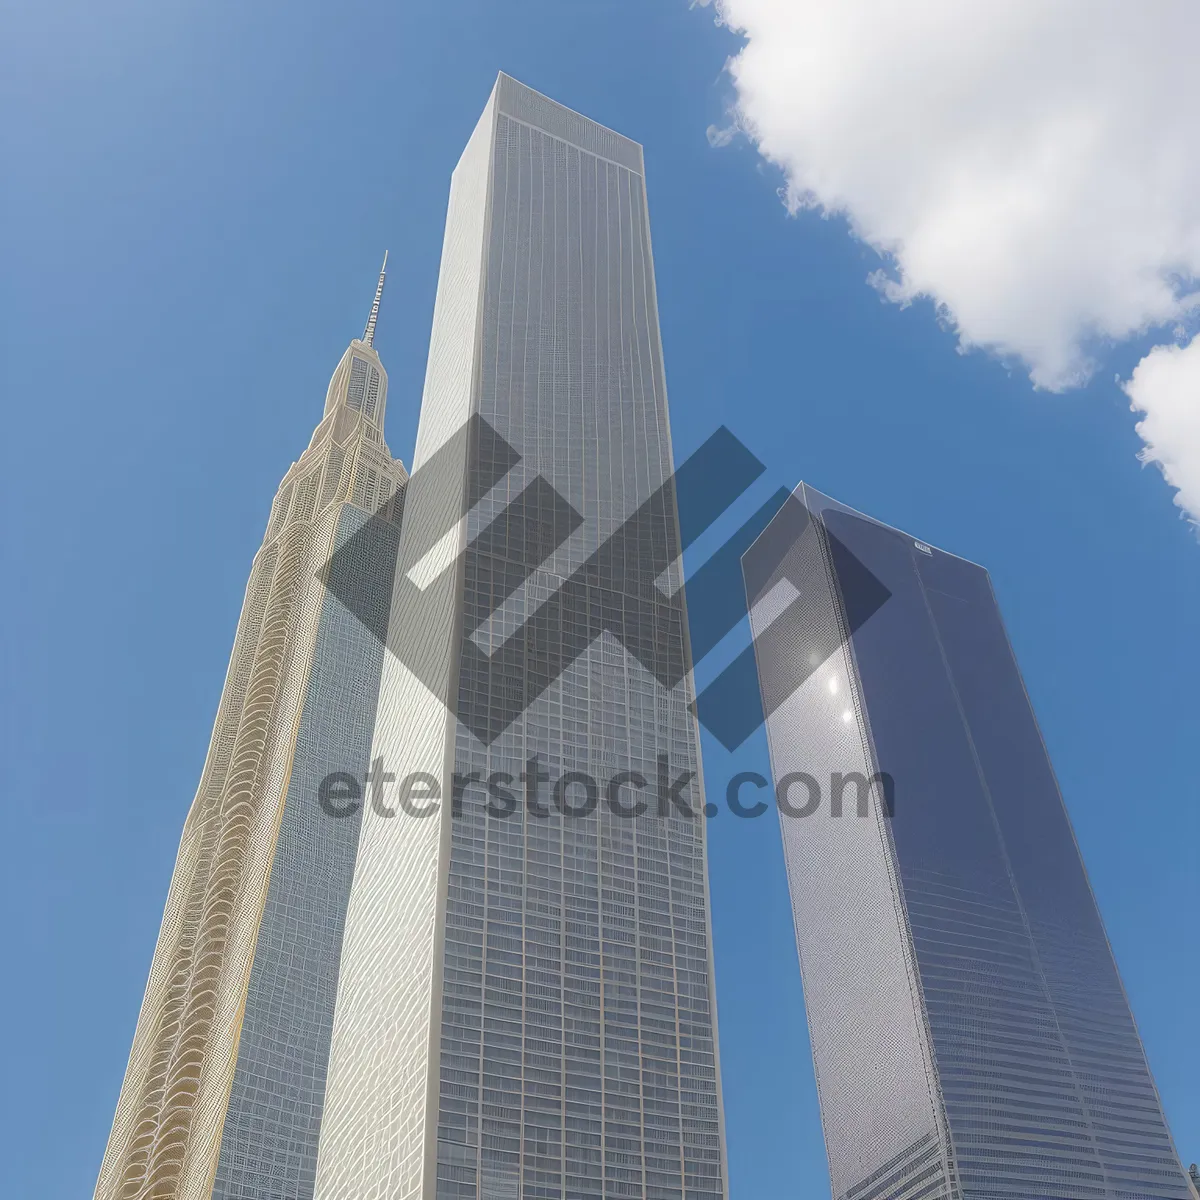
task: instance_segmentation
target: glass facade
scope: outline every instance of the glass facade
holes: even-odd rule
[[[414,663],[418,636],[445,680],[452,717],[400,667],[386,668],[373,758],[464,782],[436,821],[365,819],[350,911],[316,1194],[476,1200],[722,1199],[725,1193],[700,762],[690,680],[666,688],[611,635],[590,636],[605,621],[616,627],[641,593],[614,562],[577,574],[639,505],[669,485],[654,537],[679,547],[669,484],[672,462],[640,146],[501,76],[453,180],[418,447],[397,576],[402,589],[469,501],[460,535],[422,601],[429,615],[416,631],[394,601],[391,634],[398,662]],[[682,663],[688,654],[677,567],[671,566],[655,611],[655,651]],[[468,438],[462,456],[431,475],[425,466],[472,417],[482,418],[514,452],[496,462]],[[621,818],[605,800],[614,776],[641,777],[649,811]],[[665,770],[694,815],[658,811],[657,785]]]
[[[623,610],[629,589],[609,570],[559,604],[558,617],[525,640],[523,661],[486,669],[470,654],[460,665],[455,769],[462,775],[505,773],[515,782],[534,756],[545,771],[543,817],[522,804],[504,819],[488,816],[483,789],[468,788],[452,832],[443,970],[438,1198],[496,1196],[715,1200],[723,1194],[708,938],[703,820],[650,813],[626,820],[599,802],[589,815],[563,815],[552,801],[553,782],[579,772],[604,786],[621,771],[656,780],[659,755],[667,755],[672,775],[699,773],[697,742],[685,687],[667,691],[613,639],[599,638],[554,681],[548,672],[573,633],[596,627],[594,609]],[[572,142],[560,109],[509,88],[497,116],[480,393],[481,414],[521,455],[525,480],[540,476],[584,518],[580,530],[544,562],[542,539],[479,540],[515,497],[517,484],[495,488],[469,517],[463,634],[494,655],[532,613],[559,597],[573,569],[671,473],[671,463],[640,160],[630,151],[614,162]],[[480,707],[503,705],[506,688],[523,688],[531,702],[514,724],[486,747],[469,730],[487,725]],[[663,653],[684,654],[681,612],[662,597]],[[565,792],[572,809],[587,808],[586,783]],[[692,808],[704,802],[695,784],[683,794]]]
[[[790,772],[806,771],[823,783],[837,772],[891,777],[893,814],[883,813],[880,783],[865,817],[847,802],[839,819],[826,806],[806,819],[781,818],[835,1197],[911,1197],[1185,1200],[1188,1190],[1050,764],[984,569],[844,508],[802,485],[787,529],[761,539],[745,561],[776,783]],[[892,1093],[872,1098],[856,1077],[870,1062],[827,1052],[849,1025],[871,1053],[887,1058],[913,1118],[900,1126]],[[923,1171],[896,1172],[887,1153],[923,1125],[933,1153]],[[887,943],[870,963],[853,964],[862,931]],[[829,997],[839,966],[855,977]],[[898,1027],[916,1035],[895,1054]]]

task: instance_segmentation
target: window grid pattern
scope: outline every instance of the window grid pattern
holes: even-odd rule
[[[500,1200],[547,1196],[718,1197],[724,1190],[701,822],[609,822],[605,816],[486,819],[478,789],[467,789],[460,818],[445,801],[436,820],[387,820],[366,808],[347,919],[317,1174],[317,1200],[404,1200],[453,1194]],[[490,688],[460,672],[460,634],[493,650],[671,469],[638,147],[501,76],[453,176],[411,489],[407,491],[397,579],[424,578],[420,629],[394,610],[389,635],[404,651],[385,662],[372,755],[400,773],[419,768],[446,782],[479,766],[521,774],[527,752],[539,753],[544,772],[582,763],[600,778],[668,752],[677,771],[699,763],[686,699],[655,692],[614,642],[595,644],[490,748],[462,740],[440,697],[489,706]],[[529,564],[499,545],[491,555],[462,553],[471,538],[539,473],[585,518],[573,537],[543,563]],[[456,435],[478,412],[524,456],[449,539],[477,470]],[[536,646],[512,678],[491,680],[501,691],[530,687],[549,662]],[[512,571],[528,584],[480,626]],[[443,450],[455,460],[444,470],[421,469]]]
[[[1184,1200],[1188,1191],[1045,749],[984,570],[843,508],[804,487],[823,551],[793,576],[808,593],[824,591],[843,626],[856,601],[854,556],[888,589],[890,596],[835,655],[848,669],[853,701],[843,716],[868,748],[871,766],[894,779],[895,811],[885,830],[888,855],[878,863],[845,851],[860,821],[784,821],[785,853],[806,855],[808,887],[817,894],[864,893],[887,878],[911,951],[895,959],[874,986],[879,996],[915,988],[934,1071],[936,1108],[948,1139],[947,1167],[963,1200],[1087,1200]],[[808,969],[824,943],[860,954],[853,913],[824,913],[797,901],[797,877],[789,868],[806,989],[825,1129],[832,1167],[871,1139],[873,1113],[831,1122],[826,1101],[855,1088],[859,1069],[849,1060],[821,1063],[825,1045],[837,1036],[819,1003],[830,974]],[[769,720],[773,770],[779,775],[793,740],[837,719],[818,674]],[[882,1018],[870,994],[849,1009],[865,1041],[876,1035]],[[845,770],[844,750],[812,758],[812,771]],[[869,1194],[879,1167],[858,1184],[834,1189],[851,1200]],[[798,654],[821,644],[795,622]],[[927,1083],[914,1071],[902,1088],[916,1095]]]
[[[633,819],[617,818],[602,802],[588,815],[561,815],[543,783],[544,818],[527,812],[523,785],[516,781],[517,805],[506,818],[486,815],[487,793],[468,786],[452,829],[443,963],[437,1177],[438,1198],[718,1200],[724,1192],[707,902],[704,820],[660,815],[651,790],[649,813]],[[463,616],[478,646],[492,653],[669,474],[671,457],[641,174],[505,114],[538,115],[522,90],[500,95],[493,166],[491,228],[482,333],[480,413],[522,454],[522,463],[481,502],[467,522],[470,541],[539,474],[585,518],[579,530],[544,563],[524,562],[516,545],[466,556]],[[662,755],[672,775],[693,773],[684,798],[697,812],[704,805],[689,686],[667,691],[606,634],[545,690],[551,646],[530,643],[522,669],[511,678],[459,676],[459,710],[465,718],[515,687],[532,699],[522,716],[487,749],[460,724],[454,771],[518,778],[534,755],[551,781],[581,771],[603,784],[624,769],[640,773],[654,787]],[[663,602],[663,653],[686,653],[679,615]],[[591,607],[622,605],[619,580],[588,593]],[[580,784],[563,794],[571,808],[587,800]],[[563,620],[588,623],[589,613],[564,611]]]

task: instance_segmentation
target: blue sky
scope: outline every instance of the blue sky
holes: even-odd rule
[[[1197,914],[1200,831],[1193,752],[1200,722],[1200,546],[1156,469],[1141,467],[1128,397],[1119,388],[1151,341],[1109,348],[1091,385],[1059,395],[1033,391],[1025,374],[980,353],[962,354],[929,303],[889,306],[864,281],[880,262],[837,218],[786,214],[778,175],[744,139],[714,149],[705,129],[726,123],[734,89],[722,66],[740,43],[707,12],[666,0],[467,2],[411,8],[357,0],[334,4],[56,0],[3,17],[4,287],[0,294],[6,432],[2,724],[7,775],[4,1069],[0,1194],[54,1200],[89,1195],[107,1136],[185,812],[198,779],[247,574],[279,479],[307,443],[335,362],[365,319],[382,250],[392,253],[376,344],[390,373],[387,438],[395,455],[411,460],[450,171],[500,69],[644,143],[675,448],[683,456],[723,421],[767,463],[772,482],[807,481],[843,501],[990,568],[1184,1162],[1200,1157]],[[736,821],[725,811],[709,825],[721,1047],[733,1198],[829,1195],[777,829],[772,820]],[[764,756],[759,742],[735,756],[705,745],[710,789]]]

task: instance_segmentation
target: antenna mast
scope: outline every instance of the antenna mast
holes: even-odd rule
[[[367,346],[372,346],[380,304],[385,282],[388,252],[386,250],[373,302],[362,340]]]

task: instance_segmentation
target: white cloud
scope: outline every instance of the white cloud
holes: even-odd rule
[[[1145,443],[1143,458],[1158,465],[1169,484],[1177,489],[1176,503],[1195,517],[1200,516],[1200,361],[1200,336],[1186,346],[1166,345],[1156,347],[1141,361],[1124,387],[1135,409],[1145,414],[1136,429]]]
[[[747,39],[729,67],[737,93],[736,122],[786,177],[788,205],[845,214],[855,233],[889,260],[882,293],[900,303],[927,296],[952,325],[964,348],[979,347],[1025,364],[1036,386],[1058,391],[1087,381],[1104,346],[1194,315],[1200,260],[1200,4],[1187,0],[715,0],[720,19]],[[1185,507],[1200,514],[1200,425],[1175,417],[1200,405],[1200,392],[1189,401],[1164,381],[1190,358],[1164,347],[1144,360],[1128,387],[1148,415],[1141,425],[1151,456],[1184,492]]]

